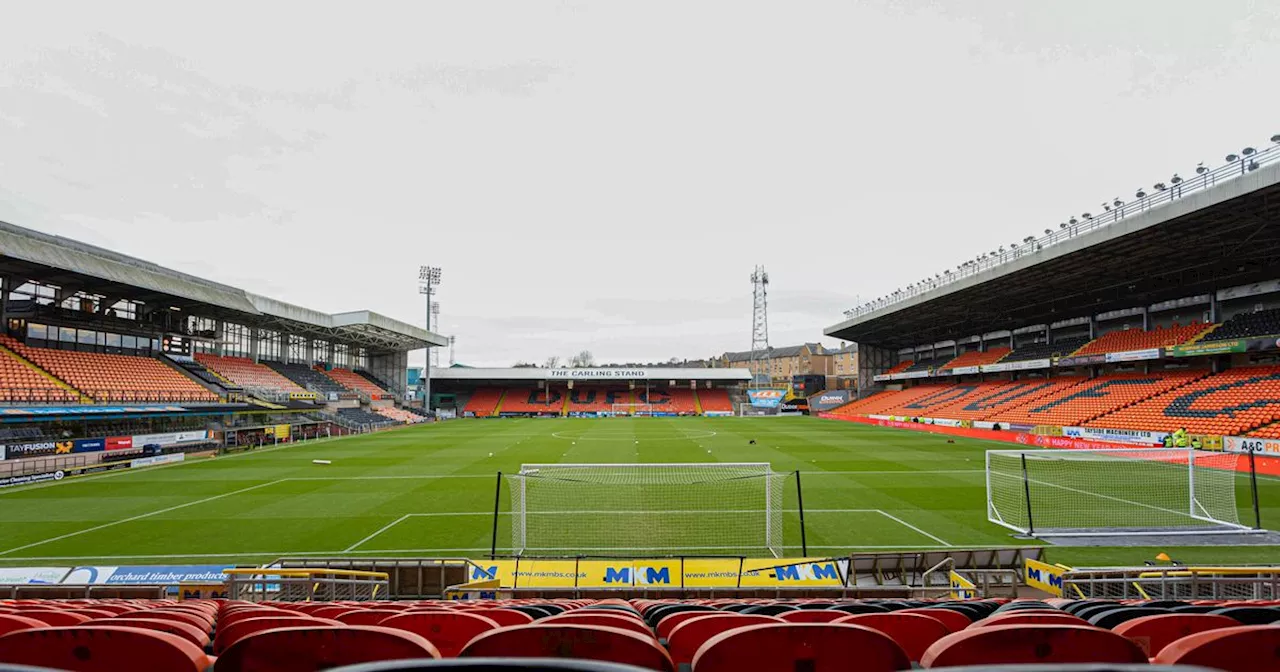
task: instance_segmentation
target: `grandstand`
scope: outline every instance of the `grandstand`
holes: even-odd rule
[[[0,382],[0,420],[4,429],[71,439],[102,451],[109,433],[149,436],[162,429],[197,431],[193,446],[204,446],[212,439],[228,444],[307,436],[326,435],[420,422],[423,416],[395,405],[408,391],[404,377],[408,350],[445,344],[441,337],[368,311],[326,315],[77,242],[0,222]],[[392,389],[378,388],[371,379],[393,380]],[[166,433],[162,439],[188,436],[180,432]],[[80,421],[89,413],[96,423]]]
[[[1007,252],[980,256],[938,277],[846,312],[848,319],[825,330],[828,335],[860,344],[859,399],[830,412],[832,418],[896,417],[965,426],[1118,438],[1131,431],[1148,443],[1183,427],[1203,443],[1237,445],[1230,437],[1280,437],[1276,363],[1280,355],[1280,232],[1275,229],[1280,180],[1280,145],[1263,151],[1250,171],[1231,165],[1202,175],[1190,188],[1156,195],[1115,209]],[[1163,249],[1198,250],[1170,265]],[[1223,244],[1234,251],[1229,257],[1220,254]]]
[[[737,392],[751,377],[746,369],[622,368],[546,369],[524,367],[507,369],[457,368],[432,369],[433,391],[455,400],[457,415],[461,417],[602,417],[637,414],[655,416],[731,415],[735,412],[730,390]]]

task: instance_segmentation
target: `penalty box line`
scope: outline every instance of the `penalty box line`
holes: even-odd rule
[[[346,553],[371,552],[355,550],[410,518],[466,517],[493,517],[493,511],[474,511],[472,512],[433,512],[404,514],[339,552]],[[881,509],[806,509],[806,514],[842,514],[875,513],[935,542],[942,547],[954,547],[951,543]],[[645,514],[685,514],[760,513],[756,510],[705,510],[651,511],[602,510],[600,511],[552,511],[540,512],[533,515],[565,515],[620,514],[624,515]],[[798,509],[787,509],[784,513],[798,513]],[[511,516],[512,512],[499,512],[499,516]]]

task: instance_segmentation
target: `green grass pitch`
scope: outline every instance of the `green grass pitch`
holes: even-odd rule
[[[949,444],[943,436],[807,418],[622,418],[463,420],[356,437],[287,446],[136,471],[114,472],[0,491],[0,566],[101,564],[262,563],[284,556],[394,557],[399,556],[486,557],[490,548],[496,471],[515,472],[522,463],[573,462],[770,462],[776,471],[801,470],[810,557],[841,555],[853,551],[1028,545],[985,519],[984,451],[1011,445],[964,439]],[[1050,548],[1050,561],[1081,565],[1139,564],[1163,550],[1186,562],[1260,562],[1274,560],[1277,547]],[[1280,479],[1260,479],[1263,526],[1280,527]],[[785,525],[788,556],[800,555],[797,516],[789,511]],[[511,543],[505,524],[499,537],[500,551]],[[312,459],[332,460],[329,466],[312,465]]]

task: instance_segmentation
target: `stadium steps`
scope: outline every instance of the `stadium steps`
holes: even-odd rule
[[[505,402],[508,390],[507,388],[503,388],[500,395],[497,403],[494,407],[491,413],[491,416],[495,417],[499,415],[501,411],[504,402]]]
[[[78,397],[81,404],[93,404],[93,400],[74,387],[58,378],[38,365],[24,358],[15,352],[0,344],[0,354],[10,357],[48,380],[58,387]]]
[[[698,415],[702,415],[704,411],[701,402],[701,400],[696,389],[693,390],[694,404],[695,410]]]
[[[569,403],[570,402],[571,390],[566,390],[566,392],[563,396],[562,406],[560,410],[560,416],[565,417],[568,415]],[[549,389],[548,392],[549,395]]]
[[[1199,342],[1221,326],[1221,324],[1210,324],[1207,328],[1183,344],[1184,345],[1188,345]]]
[[[227,401],[227,397],[228,391],[217,386],[197,376],[191,371],[169,357],[161,355],[155,355],[151,358],[160,362],[201,387],[218,396],[220,401]]]

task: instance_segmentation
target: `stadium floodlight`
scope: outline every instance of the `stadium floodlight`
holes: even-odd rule
[[[1242,158],[1236,154],[1232,153],[1227,155],[1224,159],[1229,163],[1234,163]]]
[[[500,509],[503,481],[509,494],[512,555],[539,556],[735,555],[783,557],[788,544],[804,553],[803,508],[798,472],[775,473],[769,463],[639,463],[635,464],[524,464],[515,475],[499,474],[492,550],[496,556],[498,531],[503,522]],[[799,534],[784,528],[784,522],[799,512]]]
[[[990,450],[986,455],[988,520],[1030,536],[1106,536],[1148,534],[1190,534],[1261,531],[1240,522],[1237,498],[1237,468],[1248,472],[1254,463],[1244,454],[1177,448],[1134,448],[1126,449],[1082,450]]]
[[[1078,225],[1078,221],[1076,217],[1072,216],[1068,221],[1068,223],[1072,226]]]
[[[1153,185],[1156,190],[1161,191],[1165,191],[1167,188],[1166,184],[1162,182],[1159,182]]]
[[[1241,150],[1242,155],[1246,157],[1251,156],[1256,153],[1256,149],[1252,147],[1246,147]]]
[[[1183,182],[1183,178],[1181,178],[1176,172],[1170,179],[1170,183],[1175,186]]]
[[[420,266],[419,273],[419,281],[432,285],[441,283],[441,267],[425,266]]]
[[[1198,175],[1202,175],[1210,170],[1202,163],[1204,162],[1199,162],[1195,170]]]
[[[1123,207],[1124,203],[1119,197],[1114,197],[1112,203],[1114,207],[1118,208]]]
[[[1147,197],[1146,193],[1141,187],[1135,192],[1135,197],[1139,199],[1143,199]]]

